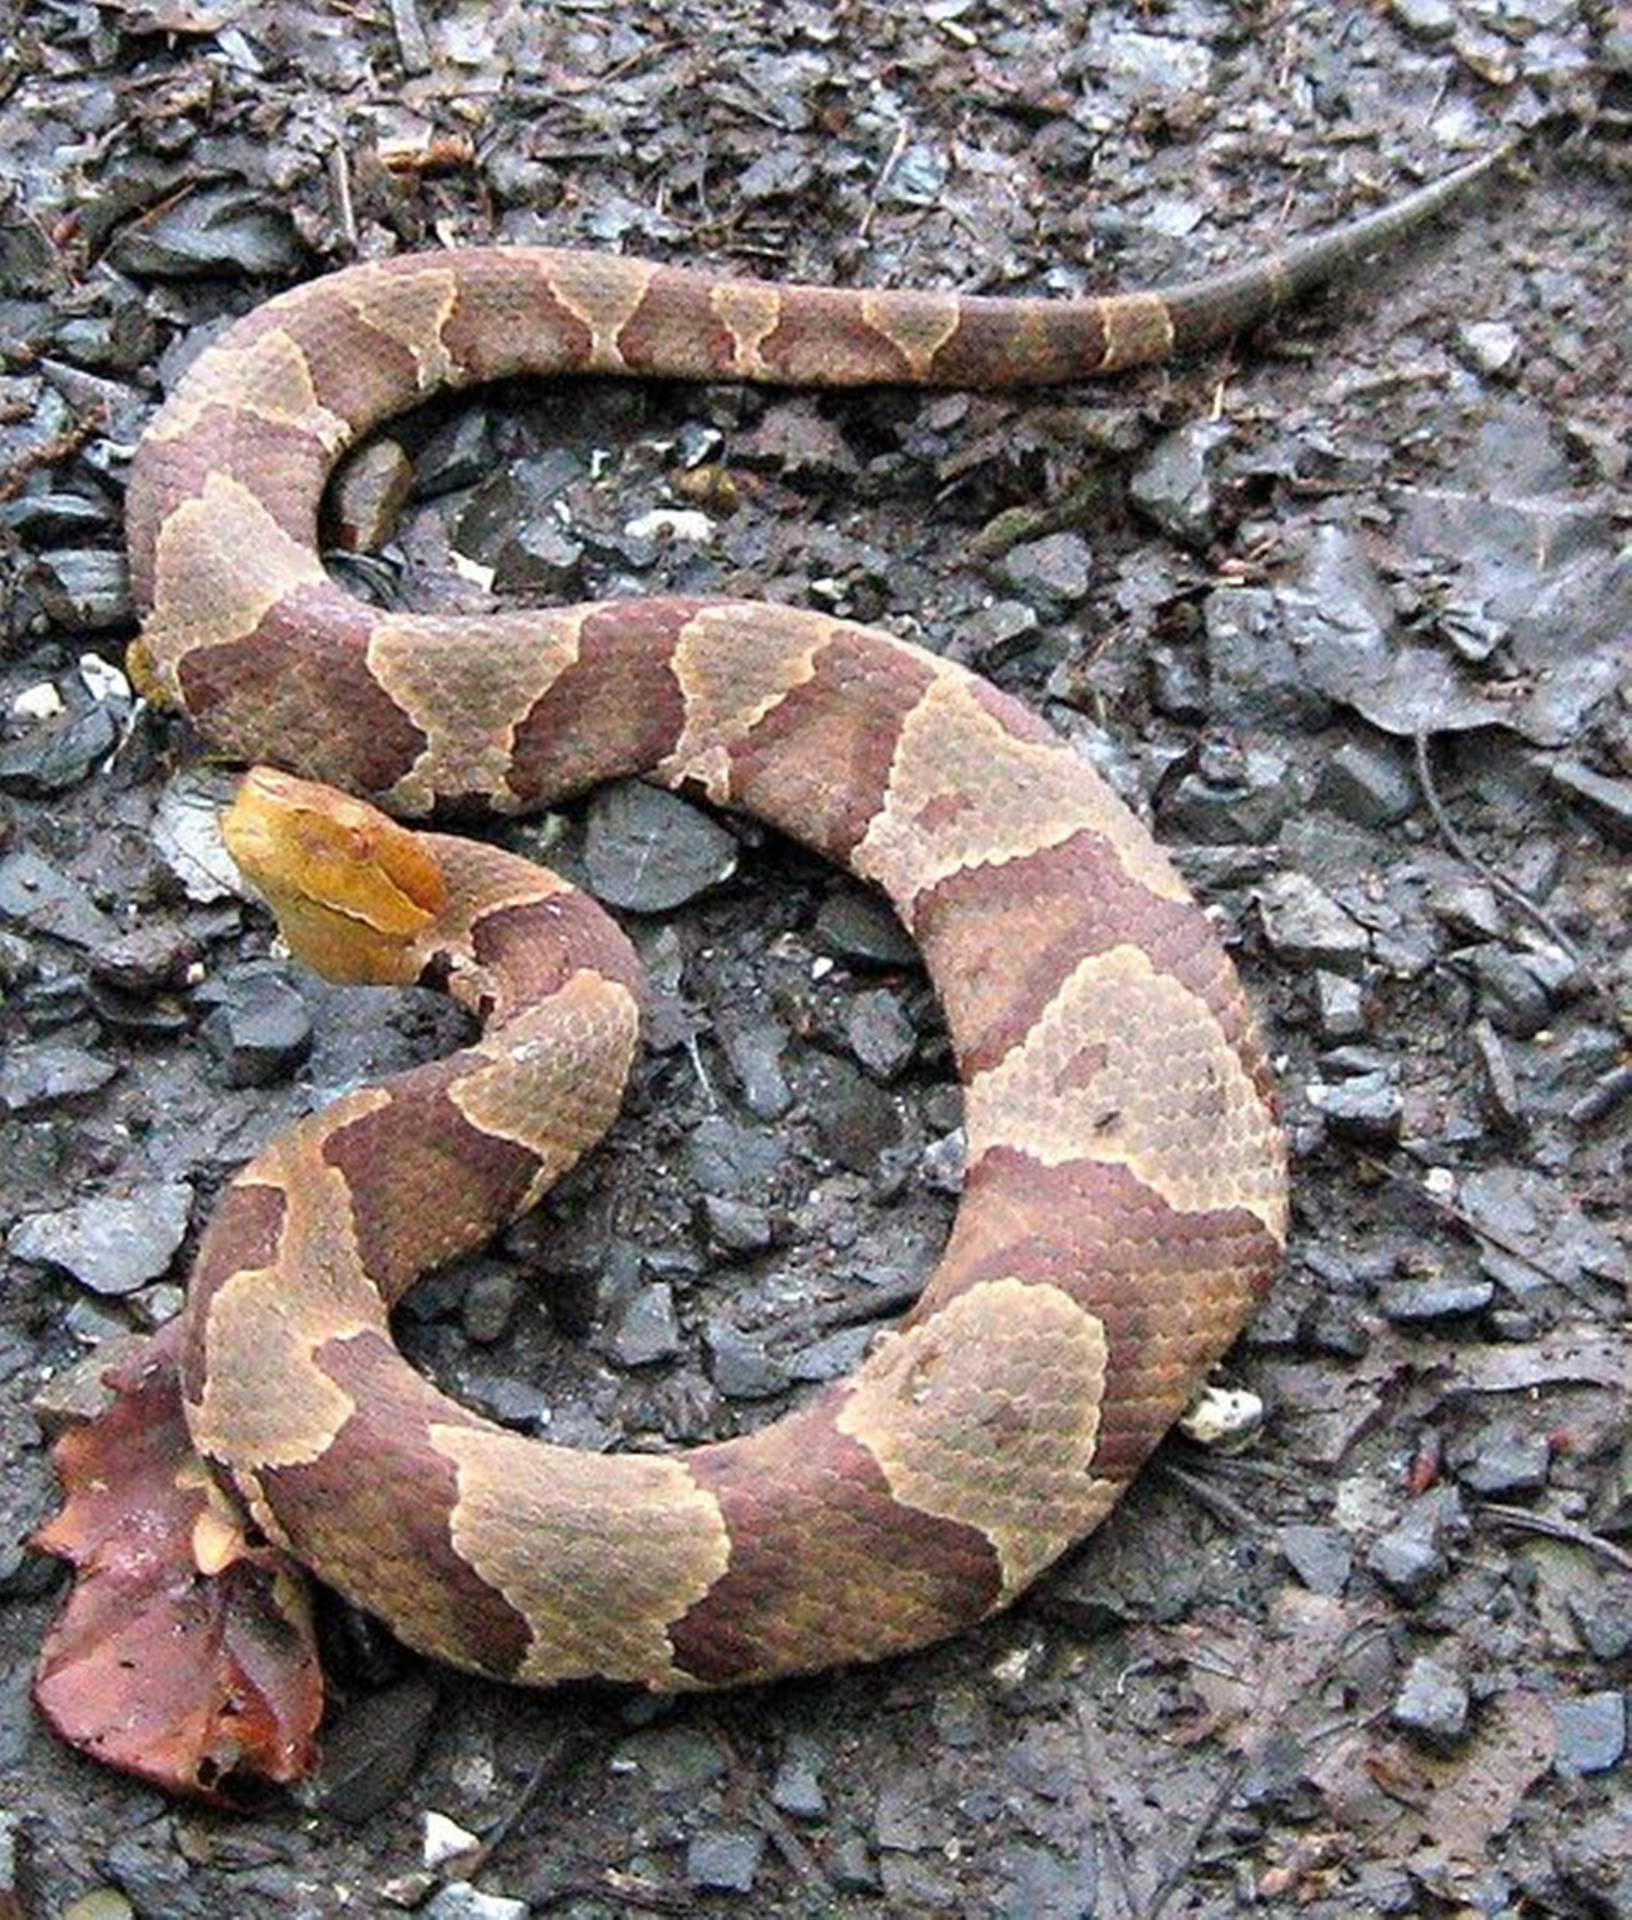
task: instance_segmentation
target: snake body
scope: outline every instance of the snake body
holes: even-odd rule
[[[404,957],[368,968],[447,979],[489,1022],[474,1048],[331,1107],[274,1144],[234,1180],[207,1231],[190,1289],[184,1383],[192,1439],[268,1535],[415,1645],[459,1665],[526,1682],[595,1677],[667,1690],[735,1683],[884,1655],[927,1642],[999,1609],[1105,1515],[1269,1284],[1286,1234],[1285,1171],[1268,1070],[1235,974],[1206,918],[1141,825],[1046,724],[981,678],[887,634],[796,607],[673,598],[466,617],[381,613],[349,597],[326,575],[317,550],[318,504],[335,461],[376,423],[430,392],[520,373],[597,372],[849,386],[873,382],[993,385],[1069,379],[1150,360],[1227,335],[1434,213],[1485,161],[1384,210],[1235,272],[1168,291],[1061,303],[763,285],[575,252],[468,250],[351,267],[257,307],[198,359],[141,443],[130,482],[129,523],[144,678],[220,747],[370,796],[395,815],[537,809],[610,776],[637,774],[757,816],[881,888],[920,945],[944,1008],[964,1088],[968,1171],[952,1237],[917,1306],[854,1373],[766,1429],[676,1455],[578,1453],[492,1427],[427,1386],[392,1347],[386,1311],[414,1277],[530,1202],[609,1120],[636,1032],[638,991],[626,948],[563,884],[488,847],[440,838],[396,842]],[[341,834],[368,845],[396,831],[339,801]],[[274,779],[259,790],[268,815],[325,803]],[[256,840],[253,796],[236,837]]]

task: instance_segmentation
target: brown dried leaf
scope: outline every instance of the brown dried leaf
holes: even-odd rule
[[[255,1779],[286,1783],[312,1767],[323,1693],[304,1578],[282,1553],[245,1539],[241,1517],[210,1480],[187,1438],[175,1366],[177,1331],[170,1328],[106,1377],[116,1396],[104,1414],[62,1436],[53,1453],[66,1496],[62,1511],[37,1535],[35,1544],[72,1562],[76,1582],[45,1643],[35,1681],[36,1703],[64,1740],[104,1763],[138,1775],[167,1790],[221,1802]]]
[[[1321,1790],[1328,1812],[1363,1838],[1371,1857],[1401,1861],[1444,1898],[1459,1898],[1487,1861],[1492,1842],[1504,1832],[1529,1788],[1552,1765],[1554,1738],[1548,1703],[1536,1693],[1515,1689],[1494,1697],[1481,1708],[1475,1730],[1454,1755],[1440,1756],[1407,1747],[1403,1742],[1359,1728],[1312,1754],[1309,1778]]]

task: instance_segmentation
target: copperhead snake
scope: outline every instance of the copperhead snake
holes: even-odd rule
[[[386,1314],[414,1278],[527,1206],[611,1122],[638,1025],[639,984],[624,940],[566,883],[477,842],[408,832],[363,803],[257,773],[228,824],[231,843],[280,909],[294,945],[347,977],[441,981],[487,1022],[480,1040],[450,1058],[350,1096],[273,1143],[228,1188],[203,1240],[190,1287],[183,1378],[192,1441],[268,1536],[419,1649],[464,1667],[531,1684],[592,1677],[666,1691],[724,1685],[883,1656],[932,1641],[1003,1607],[1106,1514],[1270,1283],[1287,1231],[1286,1169],[1267,1064],[1235,973],[1207,919],[1139,822],[1043,722],[981,678],[898,639],[816,612],[737,601],[658,600],[455,617],[376,612],[332,583],[317,552],[318,505],[336,460],[375,425],[429,393],[522,373],[592,372],[833,386],[881,383],[993,386],[1069,380],[1145,363],[1227,337],[1425,220],[1492,164],[1482,160],[1384,209],[1237,270],[1163,291],[1060,302],[761,285],[589,253],[479,249],[361,264],[268,300],[201,354],[142,440],[130,478],[129,524],[143,688],[186,711],[217,748],[344,788],[402,816],[539,809],[610,776],[637,774],[764,820],[882,889],[923,951],[953,1039],[966,1103],[967,1176],[951,1239],[917,1306],[854,1373],[767,1428],[680,1454],[583,1454],[498,1429],[431,1389],[395,1350]]]

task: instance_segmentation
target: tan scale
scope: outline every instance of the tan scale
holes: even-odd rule
[[[228,1459],[250,1472],[316,1461],[357,1408],[315,1363],[315,1352],[330,1340],[387,1329],[380,1295],[361,1267],[351,1223],[350,1195],[343,1176],[309,1154],[310,1124],[269,1148],[256,1165],[262,1184],[271,1185],[278,1171],[287,1211],[275,1267],[239,1271],[224,1282],[215,1297],[205,1332],[206,1373],[202,1395],[187,1415],[196,1446],[208,1457]],[[386,1106],[390,1096],[366,1089],[327,1110],[340,1123]],[[291,1285],[291,1273],[312,1276]]]
[[[900,352],[913,379],[926,382],[931,376],[937,354],[958,333],[962,318],[962,301],[954,294],[905,293],[898,295],[862,293],[861,314],[866,323]]]
[[[552,256],[548,283],[554,298],[589,331],[591,345],[582,366],[584,371],[614,373],[626,370],[619,338],[641,308],[656,269],[645,263],[611,256],[563,253]]]
[[[438,794],[483,795],[497,811],[513,810],[517,802],[509,786],[516,727],[578,657],[580,618],[551,614],[533,623],[532,646],[507,648],[484,647],[470,623],[450,624],[441,635],[427,634],[424,618],[380,619],[368,642],[368,662],[377,681],[427,738],[413,769],[392,789],[390,804],[409,815],[429,812]],[[449,685],[458,685],[457,707],[449,707]]]
[[[929,1319],[886,1341],[857,1374],[837,1416],[837,1426],[876,1459],[895,1497],[909,1507],[970,1527],[988,1537],[999,1557],[1006,1600],[1107,1513],[1119,1489],[1092,1473],[1108,1354],[1104,1325],[1057,1287],[1008,1278],[981,1283],[954,1298]]]
[[[774,289],[751,283],[727,283],[714,288],[710,295],[710,306],[733,341],[733,372],[742,379],[759,381],[769,377],[769,369],[762,356],[762,346],[781,323],[785,304]]]
[[[1171,352],[1175,341],[1174,325],[1166,301],[1155,295],[1125,295],[1108,299],[1103,306],[1104,354],[1097,371],[1107,373],[1164,359]]]
[[[660,769],[668,785],[694,784],[716,805],[732,801],[730,754],[789,693],[812,680],[821,647],[838,624],[804,612],[779,620],[776,610],[757,606],[702,609],[686,623],[673,650],[673,671],[684,700],[683,728]]]
[[[206,479],[199,498],[179,505],[161,527],[155,549],[155,595],[159,608],[142,632],[143,655],[168,697],[179,704],[181,697],[176,671],[182,659],[202,646],[226,644],[252,636],[268,612],[301,586],[328,584],[319,556],[290,537],[257,498],[236,479],[216,473]]]
[[[596,975],[581,974],[567,980],[555,995],[504,1024],[490,1049],[478,1044],[471,1052],[477,1064],[447,1090],[449,1099],[477,1130],[525,1147],[541,1162],[524,1204],[531,1206],[605,1133],[618,1111],[635,1052],[641,1019],[634,996]]]
[[[969,677],[939,662],[936,680],[908,717],[895,751],[885,803],[855,852],[855,868],[897,900],[910,927],[912,900],[953,874],[1006,862],[1062,843],[1085,828],[1105,838],[1126,875],[1163,900],[1188,900],[1183,883],[1140,825],[1063,743],[1018,742],[976,700]]]
[[[428,391],[459,375],[442,334],[458,303],[459,281],[455,272],[426,269],[407,276],[364,267],[348,290],[347,305],[366,325],[405,348],[414,358],[419,390]]]
[[[686,1679],[674,1669],[667,1629],[708,1593],[730,1566],[730,1541],[717,1500],[697,1487],[681,1461],[632,1454],[605,1459],[495,1431],[433,1426],[431,1442],[458,1470],[458,1494],[449,1529],[459,1554],[533,1625],[533,1645],[515,1678],[543,1683],[586,1677],[681,1688]],[[609,1502],[623,1521],[613,1535],[603,1529]]]
[[[971,1163],[996,1144],[1018,1149],[1048,1167],[1078,1162],[1124,1165],[1172,1208],[1188,1214],[1242,1208],[1256,1215],[1276,1242],[1285,1242],[1286,1220],[1278,1128],[1208,1006],[1178,980],[1156,971],[1145,953],[1129,945],[1079,961],[1021,1042],[997,1065],[972,1077],[965,1091],[965,1122]]]
[[[288,333],[274,328],[243,348],[220,342],[201,355],[195,372],[158,415],[147,433],[156,443],[175,442],[197,431],[208,407],[225,406],[268,423],[307,434],[335,454],[351,442],[352,428],[341,414],[327,407],[315,390],[308,360],[302,348]]]

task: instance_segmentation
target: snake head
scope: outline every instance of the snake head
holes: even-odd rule
[[[416,942],[443,907],[448,891],[441,868],[420,838],[370,805],[330,788],[262,766],[249,771],[222,823],[223,838],[238,867],[272,908],[292,953],[326,977],[344,983],[407,984],[417,977],[422,961]]]

